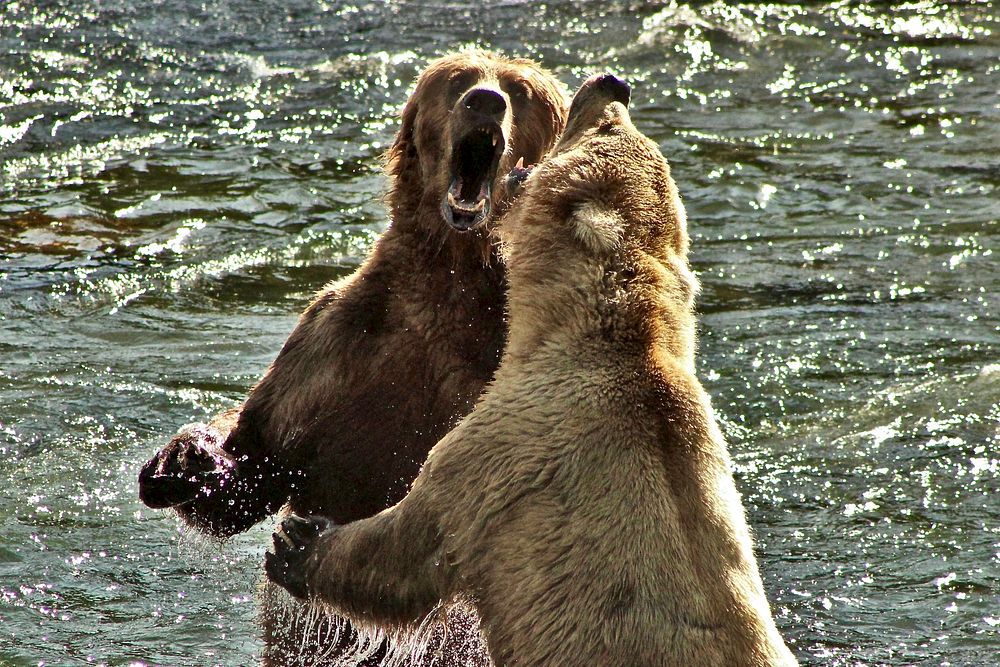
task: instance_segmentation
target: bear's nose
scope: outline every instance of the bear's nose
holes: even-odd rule
[[[628,106],[630,99],[630,86],[622,79],[610,73],[598,75],[594,83],[595,87],[603,91],[613,100]]]
[[[501,93],[493,89],[487,88],[477,88],[468,92],[463,101],[464,106],[469,109],[476,111],[485,115],[498,120],[502,118],[506,111],[507,107],[506,101]]]

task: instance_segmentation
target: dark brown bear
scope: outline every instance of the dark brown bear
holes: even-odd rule
[[[241,533],[287,504],[293,512],[322,515],[342,524],[375,514],[403,498],[432,445],[469,411],[498,366],[504,342],[504,269],[492,246],[491,223],[506,212],[510,198],[502,178],[520,161],[535,163],[552,147],[566,120],[566,98],[562,84],[533,62],[476,51],[452,54],[429,65],[404,109],[401,128],[387,156],[391,224],[366,261],[353,275],[324,289],[305,311],[276,359],[242,406],[178,434],[143,467],[139,479],[140,498],[152,508],[173,508],[187,524],[217,537]]]

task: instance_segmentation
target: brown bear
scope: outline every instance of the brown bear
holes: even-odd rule
[[[535,63],[480,51],[451,54],[427,66],[403,110],[401,127],[387,154],[391,224],[362,266],[353,275],[322,290],[302,315],[280,353],[242,406],[178,434],[144,466],[139,477],[140,499],[153,508],[171,507],[192,527],[222,538],[245,530],[287,504],[294,512],[320,514],[338,522],[351,522],[374,514],[402,499],[431,446],[468,412],[497,368],[505,338],[504,270],[491,235],[492,223],[506,213],[510,198],[502,177],[520,160],[535,163],[553,146],[565,123],[567,99],[563,85]]]
[[[396,630],[411,628],[438,604],[461,596],[473,601],[495,666],[732,666],[795,665],[795,660],[776,630],[763,589],[727,450],[708,398],[694,374],[696,281],[688,267],[685,215],[665,158],[629,121],[627,85],[609,74],[588,79],[573,99],[565,133],[551,156],[527,176],[524,192],[500,229],[508,273],[509,340],[496,378],[470,415],[434,447],[408,496],[373,518],[338,527],[321,519],[286,518],[265,561],[268,575],[295,595],[328,603],[352,618]]]

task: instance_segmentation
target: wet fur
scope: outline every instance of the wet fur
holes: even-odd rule
[[[411,665],[451,665],[463,667],[492,667],[479,627],[479,620],[471,604],[460,602],[435,607],[418,622],[404,629],[388,628],[358,619],[352,622],[339,615],[333,607],[321,604],[302,604],[284,594],[278,586],[262,587],[261,603],[272,616],[270,642],[285,651],[281,658],[289,664],[314,664],[343,666],[369,664],[381,667],[405,667]]]

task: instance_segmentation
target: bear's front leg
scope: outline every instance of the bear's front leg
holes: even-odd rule
[[[287,500],[291,486],[302,473],[283,465],[259,447],[254,424],[242,424],[246,408],[230,410],[218,415],[208,424],[197,424],[185,428],[143,466],[138,478],[140,500],[153,509],[172,508],[187,524],[216,537],[225,538],[244,531],[281,507]],[[240,456],[232,452],[246,452]]]
[[[423,501],[419,479],[412,492],[397,505],[373,517],[339,526],[322,519],[290,517],[284,521],[274,538],[274,552],[266,556],[265,567],[269,577],[297,597],[306,597],[327,603],[351,618],[394,628],[414,628],[443,601],[448,601],[451,592],[452,568],[444,557],[438,517]]]
[[[308,598],[307,574],[306,565],[317,539],[327,530],[336,528],[336,524],[322,517],[315,516],[303,518],[293,514],[283,520],[278,531],[273,534],[274,552],[265,554],[265,571],[270,579],[287,590],[293,596],[302,599]]]

